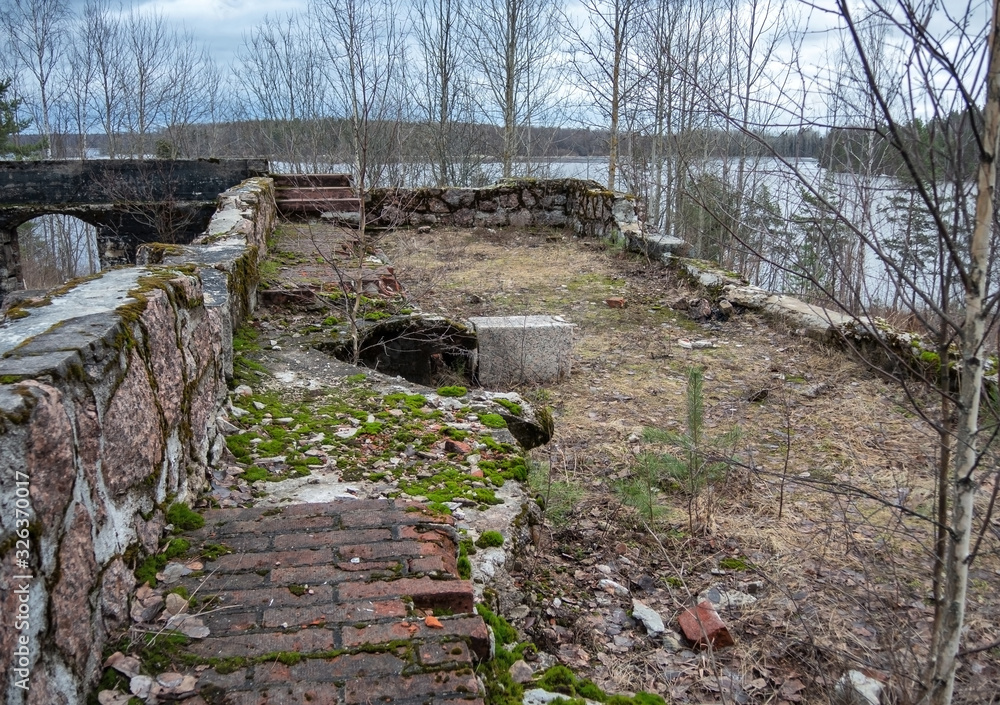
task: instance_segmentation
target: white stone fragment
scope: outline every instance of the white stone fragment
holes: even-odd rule
[[[883,687],[882,683],[857,670],[850,670],[839,679],[836,685],[836,691],[844,698],[845,702],[855,703],[859,705],[879,705],[881,692]]]
[[[654,610],[633,597],[633,617],[644,625],[649,636],[656,636],[666,631],[664,623],[659,614]]]

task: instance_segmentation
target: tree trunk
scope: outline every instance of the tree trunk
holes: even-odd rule
[[[953,696],[957,657],[960,645],[966,605],[974,502],[979,483],[974,474],[978,464],[977,441],[979,408],[983,375],[983,349],[985,330],[983,307],[991,241],[996,173],[995,161],[1000,131],[1000,0],[993,0],[988,50],[989,58],[981,160],[978,171],[975,221],[970,246],[970,265],[968,279],[965,283],[965,318],[962,339],[962,353],[955,460],[955,487],[944,601],[937,630],[936,650],[931,655],[932,661],[926,701],[932,705],[950,705]]]

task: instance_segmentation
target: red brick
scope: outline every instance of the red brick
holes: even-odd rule
[[[229,705],[340,705],[343,701],[339,698],[338,690],[329,684],[317,683],[297,683],[293,684],[275,684],[259,691],[251,692],[239,692],[227,693],[225,702]]]
[[[342,524],[344,528],[366,528],[387,527],[400,522],[405,516],[403,512],[386,507],[382,509],[360,510],[345,513],[342,518]]]
[[[369,623],[361,627],[351,626],[343,627],[340,631],[343,648],[354,648],[366,645],[382,644],[397,640],[411,639],[432,640],[436,641],[451,637],[457,637],[468,641],[472,651],[479,660],[488,658],[490,650],[489,634],[485,624],[479,616],[473,617],[440,617],[443,629],[428,628],[420,619],[414,618],[386,623]]]
[[[206,544],[213,543],[222,544],[234,552],[254,552],[270,550],[271,539],[270,535],[242,534],[223,537],[210,537],[206,540],[201,542],[202,546]],[[207,565],[214,566],[214,561],[206,561]]]
[[[364,561],[357,563],[353,563],[349,561],[342,561],[335,564],[338,569],[349,572],[372,571],[377,571],[385,573],[394,573],[402,569],[402,563],[395,561]]]
[[[722,648],[733,645],[734,641],[725,624],[710,601],[702,601],[694,608],[690,608],[680,615],[679,621],[686,638],[698,646],[706,647],[710,642],[714,648]]]
[[[263,516],[268,512],[273,512],[274,508],[258,507],[249,507],[247,508],[207,509],[199,510],[206,522],[206,528],[212,524],[220,522],[252,520]]]
[[[401,596],[411,596],[415,606],[422,609],[447,609],[457,613],[464,613],[473,611],[473,594],[471,582],[460,580],[434,580],[430,578],[422,578],[417,579],[405,578],[396,581],[361,583],[356,582],[344,583],[338,586],[339,600],[368,599]]]
[[[345,580],[366,579],[369,575],[362,573],[350,573],[328,565],[309,565],[305,566],[285,567],[273,567],[270,572],[270,583],[284,585],[301,584],[314,585],[328,583],[337,583]]]
[[[264,628],[273,628],[280,627],[284,624],[291,626],[307,626],[320,621],[325,623],[327,619],[328,605],[315,605],[302,607],[290,607],[265,610],[263,624]]]
[[[342,515],[342,520],[344,528],[356,528],[401,525],[409,525],[435,523],[453,525],[455,520],[450,516],[432,514],[422,509],[406,511],[405,506],[401,509],[351,512]],[[417,507],[420,505],[408,505],[412,507]]]
[[[221,594],[221,605],[241,605],[248,608],[296,606],[306,606],[321,603],[331,603],[333,590],[332,585],[324,585],[318,584],[309,586],[314,594],[305,593],[300,596],[296,596],[286,587],[275,587],[263,589],[237,590],[227,591]]]
[[[211,574],[211,563],[208,563],[208,575],[197,577],[185,577],[178,584],[188,589],[190,594],[197,590],[197,596],[201,598],[211,595],[216,595],[228,591],[250,589],[267,586],[270,582],[267,574],[260,575],[256,573],[230,574]]]
[[[255,687],[259,688],[263,685],[271,683],[287,683],[292,681],[291,672],[291,667],[279,662],[272,661],[255,665],[253,673],[253,682]]]
[[[303,653],[333,650],[333,632],[321,627],[301,630],[276,633],[275,632],[223,637],[210,637],[192,644],[189,648],[197,654],[206,658],[255,657],[275,652],[293,651]]]
[[[478,695],[478,686],[475,676],[471,673],[460,675],[446,671],[427,674],[420,674],[404,678],[388,678],[384,679],[370,678],[358,679],[348,682],[345,688],[345,702],[349,704],[360,703],[392,702],[406,698],[418,698],[426,696],[434,696],[435,702],[439,696],[455,694]]]
[[[306,530],[324,530],[340,528],[340,518],[333,516],[286,517],[274,516],[248,521],[230,522],[218,528],[216,535],[220,536],[249,533],[257,534],[280,533],[294,533]]]
[[[430,642],[423,644],[419,647],[419,654],[420,662],[426,666],[437,666],[452,663],[466,665],[471,663],[471,655],[467,646],[463,641],[451,641],[447,642]]]
[[[392,538],[391,531],[385,527],[377,529],[345,530],[335,530],[319,532],[290,534],[282,534],[274,536],[273,543],[275,549],[299,549],[315,547],[334,547],[346,544],[357,544],[388,540]]]
[[[348,510],[349,512],[356,500],[347,500],[322,503],[306,503],[286,506],[281,508],[281,516],[291,517],[308,516],[318,516],[323,515],[334,516]]]
[[[259,627],[257,612],[239,612],[226,610],[207,614],[201,617],[213,636],[243,633]]]
[[[439,556],[433,556],[429,557],[409,559],[408,564],[408,573],[419,573],[442,572],[455,575],[457,571],[457,567],[453,565],[448,565],[443,557]]]
[[[372,621],[389,618],[401,618],[406,616],[408,607],[400,600],[375,601],[363,600],[362,601],[341,603],[333,606],[328,613],[328,623],[333,624],[356,623],[364,621]]]
[[[467,640],[474,655],[480,661],[490,659],[490,637],[488,629],[482,618],[477,615],[464,617],[448,618],[442,618],[441,620],[445,628],[444,633],[451,636],[460,636]]]
[[[239,669],[231,673],[221,674],[212,669],[204,670],[199,676],[198,681],[199,688],[209,685],[213,685],[227,691],[242,689],[248,687],[247,678],[247,669]]]
[[[391,623],[375,624],[367,624],[361,627],[349,626],[341,628],[341,639],[343,648],[350,649],[366,645],[382,644],[398,640],[410,639],[430,631],[416,620],[409,622],[396,621]]]
[[[237,553],[220,556],[212,565],[213,569],[220,572],[255,571],[261,569],[270,569],[280,566],[291,566],[314,565],[333,562],[333,550],[323,548],[288,551],[272,551],[257,553]]]
[[[401,556],[412,556],[435,555],[442,550],[438,545],[429,542],[409,541],[393,541],[391,542],[373,543],[357,545],[342,545],[338,547],[338,552],[341,559],[359,558],[369,560],[381,558]]]
[[[405,661],[390,653],[373,654],[361,653],[359,654],[338,656],[332,659],[309,659],[301,662],[292,668],[292,675],[295,680],[322,681],[329,681],[351,679],[377,675],[401,675],[407,665]]]
[[[448,545],[455,546],[456,542],[451,530],[444,528],[431,528],[421,525],[413,526],[399,526],[396,530],[396,538],[400,540],[407,540],[407,539],[433,542],[443,546]]]

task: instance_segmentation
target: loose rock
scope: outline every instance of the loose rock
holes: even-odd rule
[[[636,599],[633,599],[633,617],[642,623],[645,627],[648,634],[654,637],[666,631],[663,620],[657,612]]]
[[[509,673],[514,682],[523,684],[531,681],[533,677],[533,670],[523,659],[515,662],[509,669]]]
[[[839,679],[836,685],[837,694],[841,697],[843,702],[853,705],[880,705],[880,696],[883,686],[881,682],[857,670],[850,670]]]

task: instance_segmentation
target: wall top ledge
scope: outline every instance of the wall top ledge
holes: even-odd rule
[[[30,307],[16,307],[18,311],[27,314],[19,318],[11,318],[0,324],[0,355],[4,355],[31,338],[45,333],[57,324],[95,314],[112,312],[123,305],[136,302],[127,292],[137,287],[141,277],[149,275],[149,270],[133,267],[106,271],[96,277],[70,287],[62,286],[52,291],[59,293],[47,294],[41,305]]]

